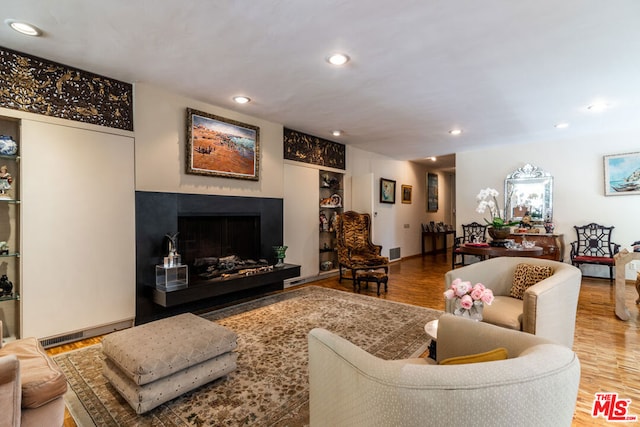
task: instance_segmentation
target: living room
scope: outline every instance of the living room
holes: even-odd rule
[[[2,105],[0,115],[22,120],[24,199],[23,293],[21,334],[49,338],[131,322],[136,317],[135,192],[193,194],[282,199],[284,207],[283,243],[289,247],[285,261],[303,266],[302,279],[317,276],[317,246],[309,243],[309,235],[317,231],[317,200],[311,200],[299,177],[315,174],[322,168],[283,159],[283,129],[294,125],[271,121],[252,114],[251,105],[236,107],[222,106],[157,85],[135,81],[133,103],[134,130],[118,130],[26,112]],[[400,248],[401,259],[419,256],[421,224],[432,221],[458,225],[484,219],[476,210],[476,196],[481,188],[497,188],[502,195],[506,175],[529,162],[554,175],[553,217],[557,233],[564,234],[566,243],[574,241],[574,226],[595,222],[615,226],[613,240],[625,247],[640,239],[637,223],[638,196],[612,197],[604,196],[604,156],[635,152],[640,131],[630,119],[627,127],[612,127],[603,121],[606,114],[630,117],[637,113],[637,104],[621,103],[597,116],[585,110],[590,97],[602,94],[586,93],[566,108],[575,119],[569,133],[559,129],[555,135],[528,128],[505,144],[471,148],[450,148],[440,154],[455,154],[455,172],[439,170],[422,162],[406,161],[346,143],[345,210],[353,207],[354,194],[362,189],[352,184],[364,177],[369,184],[375,242],[382,245],[385,257],[391,248]],[[186,174],[186,108],[190,108],[260,127],[260,180],[250,181]],[[413,188],[412,204],[380,204],[378,183],[382,177]],[[427,174],[431,171],[439,176],[440,210],[427,213]],[[45,177],[58,176],[58,182],[45,188],[34,188],[34,181]],[[14,40],[9,48],[34,55],[39,51]],[[99,183],[117,174],[117,193]],[[611,69],[611,81],[626,78],[626,71]],[[541,82],[523,72],[522,84],[535,85]],[[92,170],[103,160],[113,168],[111,172]],[[94,176],[87,183],[95,188],[77,188],[86,174]],[[605,268],[585,270],[601,277],[608,276]],[[628,280],[636,278],[631,264],[625,273]],[[33,141],[54,140],[46,149]],[[91,234],[85,230],[98,230],[103,223],[107,232]],[[306,235],[299,232],[310,223],[316,224]],[[98,298],[103,303],[96,306],[87,302]],[[74,60],[64,65],[79,66]],[[158,247],[165,236],[158,235]],[[53,152],[62,158],[50,159]],[[570,257],[567,244],[565,262]],[[89,140],[90,149],[82,145]]]

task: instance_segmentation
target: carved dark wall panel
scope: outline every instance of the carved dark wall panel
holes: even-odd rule
[[[0,47],[0,106],[7,108],[55,117],[131,131],[133,130],[132,85],[122,82]]]
[[[346,154],[345,145],[286,128],[284,128],[284,158],[290,160],[345,170],[346,166]]]

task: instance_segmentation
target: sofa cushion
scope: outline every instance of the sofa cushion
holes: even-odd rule
[[[520,263],[516,267],[510,292],[510,296],[514,298],[523,299],[524,293],[529,287],[549,277],[553,274],[553,269],[551,266],[537,265],[533,265],[524,263]]]
[[[439,365],[455,365],[462,364],[481,363],[493,361],[504,360],[508,359],[508,352],[504,347],[500,347],[486,352],[481,353],[462,356],[453,357],[445,359],[439,362]]]
[[[511,329],[522,330],[523,300],[514,298],[507,296],[495,296],[493,303],[490,305],[484,305],[483,312],[483,322]]]
[[[65,376],[57,365],[47,355],[45,351],[36,338],[31,337],[18,340],[5,344],[0,351],[0,356],[12,354],[16,355],[20,364],[20,374],[22,394],[21,408],[37,408],[48,403],[61,396],[67,391],[67,384]]]

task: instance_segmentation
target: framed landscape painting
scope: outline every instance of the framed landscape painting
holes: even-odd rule
[[[380,203],[388,203],[395,204],[396,181],[383,178],[380,178]]]
[[[636,195],[640,194],[640,152],[630,153],[604,156],[604,172],[605,196],[632,195]]]
[[[238,179],[259,180],[259,127],[187,108],[186,173]]]

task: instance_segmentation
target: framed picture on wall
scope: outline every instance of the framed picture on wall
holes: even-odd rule
[[[412,186],[410,185],[402,185],[401,188],[402,200],[401,198],[402,203],[407,204],[411,204],[412,202]]]
[[[259,162],[260,152],[259,127],[187,108],[186,172],[188,174],[205,175],[212,176],[259,181]]]
[[[438,212],[438,174],[428,173],[427,176],[427,212]]]
[[[382,178],[380,180],[380,203],[388,203],[395,204],[396,181]]]
[[[604,156],[605,196],[635,195],[640,194],[640,152],[630,153]]]

